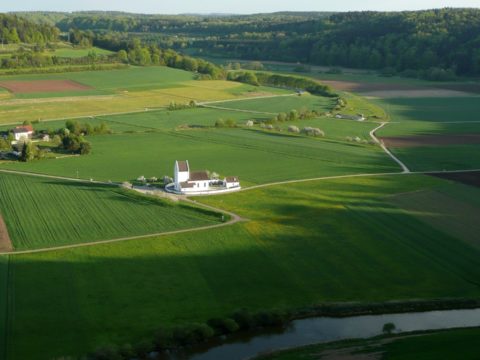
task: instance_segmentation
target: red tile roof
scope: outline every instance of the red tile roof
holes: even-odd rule
[[[177,161],[179,170],[181,172],[185,172],[189,171],[189,169],[187,161]]]
[[[196,172],[192,172],[190,175],[190,179],[188,180],[195,181],[210,180],[210,178],[207,172],[208,171],[198,171]]]
[[[32,132],[34,131],[33,127],[30,125],[26,125],[22,126],[18,126],[12,131],[15,133]]]

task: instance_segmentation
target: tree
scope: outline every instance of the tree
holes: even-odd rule
[[[24,143],[20,157],[20,160],[24,162],[28,162],[34,160],[36,157],[38,152],[38,148],[30,141],[28,141]]]
[[[394,323],[386,323],[385,325],[384,323],[383,330],[382,328],[383,333],[388,335],[392,334],[392,333],[396,328],[396,327]]]
[[[87,141],[81,141],[79,147],[79,153],[82,155],[88,155],[91,151],[91,143]]]
[[[127,52],[123,49],[117,53],[117,57],[119,61],[124,63],[128,63],[128,56]]]

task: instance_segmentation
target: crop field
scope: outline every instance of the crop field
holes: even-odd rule
[[[172,176],[174,160],[188,159],[192,167],[197,170],[207,169],[223,175],[239,175],[245,185],[287,180],[357,173],[395,172],[399,170],[378,146],[343,142],[327,139],[293,135],[287,133],[269,132],[252,129],[200,129],[186,131],[154,132],[97,136],[89,137],[94,151],[88,156],[21,163],[17,162],[1,164],[3,168],[73,177],[78,173],[80,177],[86,179],[122,181],[135,179],[142,175],[148,177],[155,176],[159,178],[165,175]]]
[[[319,112],[327,112],[331,110],[335,104],[334,100],[330,98],[308,95],[299,96],[295,95],[293,96],[252,100],[246,101],[232,101],[214,104],[214,106],[231,109],[249,110],[255,112],[267,112],[277,114],[280,112],[288,112],[293,109],[298,110],[306,109],[311,110],[315,110]]]
[[[164,107],[173,102],[184,104],[192,100],[199,101],[225,100],[237,97],[254,97],[259,95],[286,94],[285,90],[261,87],[257,88],[239,83],[223,81],[201,81],[193,80],[193,74],[185,71],[163,67],[153,67],[143,68],[131,67],[127,69],[53,74],[6,76],[0,77],[0,82],[14,82],[30,83],[67,81],[86,86],[90,89],[55,92],[48,91],[11,94],[4,91],[5,99],[0,95],[0,124],[39,120],[46,120],[137,111],[154,108]]]
[[[220,219],[212,214],[207,214],[192,208],[175,205],[160,201],[153,201],[126,193],[111,187],[98,185],[76,183],[40,178],[1,174],[0,179],[0,191],[1,197],[0,212],[2,213],[15,249],[20,250],[70,244],[168,231],[218,223]]]
[[[234,211],[249,218],[249,222],[201,232],[38,254],[21,255],[10,258],[14,278],[10,308],[13,321],[8,330],[8,353],[11,360],[81,354],[101,344],[135,342],[150,336],[158,327],[205,320],[217,316],[224,316],[242,307],[254,310],[269,308],[298,308],[322,302],[341,301],[369,302],[396,299],[476,297],[480,295],[477,284],[480,277],[480,257],[477,249],[420,221],[412,212],[392,205],[387,196],[424,189],[434,189],[445,186],[446,182],[432,177],[410,175],[320,181],[263,188],[219,197],[196,198],[200,201]],[[75,333],[68,331],[75,326]]]
[[[463,186],[455,184],[451,184],[447,186],[433,190],[419,191],[397,195],[391,198],[393,203],[416,214],[416,216],[432,226],[459,239],[463,240],[471,245],[480,249],[480,240],[477,235],[480,233],[480,225],[477,220],[480,212],[480,190],[467,186]]]
[[[0,256],[0,325],[0,358],[3,359],[5,358],[6,349],[7,347],[6,341],[8,322],[7,324],[8,318],[7,300],[8,288],[8,262],[9,260],[7,256]]]

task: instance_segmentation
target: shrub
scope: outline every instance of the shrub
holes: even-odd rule
[[[248,310],[244,309],[235,312],[232,317],[236,321],[240,328],[240,329],[247,330],[254,328],[256,326],[254,317]]]
[[[154,346],[152,342],[148,340],[145,339],[140,342],[134,347],[134,351],[137,357],[141,358],[145,358],[150,352],[154,351]]]
[[[211,327],[206,324],[195,324],[188,326],[184,326],[178,327],[173,330],[173,334],[172,338],[175,344],[184,346],[197,344],[205,341],[214,336],[214,331]]]
[[[319,137],[320,135],[321,137],[325,136],[325,134],[321,129],[317,128],[308,127],[304,127],[301,132],[309,136]]]
[[[250,127],[254,126],[254,122],[253,120],[249,120],[246,122],[246,126],[249,127]]]
[[[239,326],[236,321],[230,318],[216,318],[208,321],[208,325],[214,329],[216,334],[219,335],[228,334],[233,333],[239,330]]]
[[[216,119],[215,126],[216,127],[218,128],[225,127],[225,121],[222,119],[218,119],[217,121]]]
[[[294,133],[300,133],[300,129],[296,126],[295,126],[292,125],[288,127],[288,131]]]
[[[168,349],[174,347],[174,338],[172,330],[165,328],[160,328],[155,332],[153,341],[156,349],[160,351]]]
[[[108,346],[103,346],[94,351],[89,357],[90,359],[101,360],[123,360],[123,357],[119,352],[116,346],[110,345],[106,345]]]
[[[288,317],[286,313],[279,311],[265,311],[255,314],[255,320],[257,326],[269,327],[278,326],[284,326],[288,321]]]

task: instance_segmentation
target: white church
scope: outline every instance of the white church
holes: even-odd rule
[[[210,194],[236,191],[241,189],[238,177],[234,176],[225,177],[223,180],[211,178],[207,171],[191,171],[188,160],[183,161],[175,161],[174,170],[174,183],[167,185],[166,190],[180,194],[200,195],[205,194]]]

